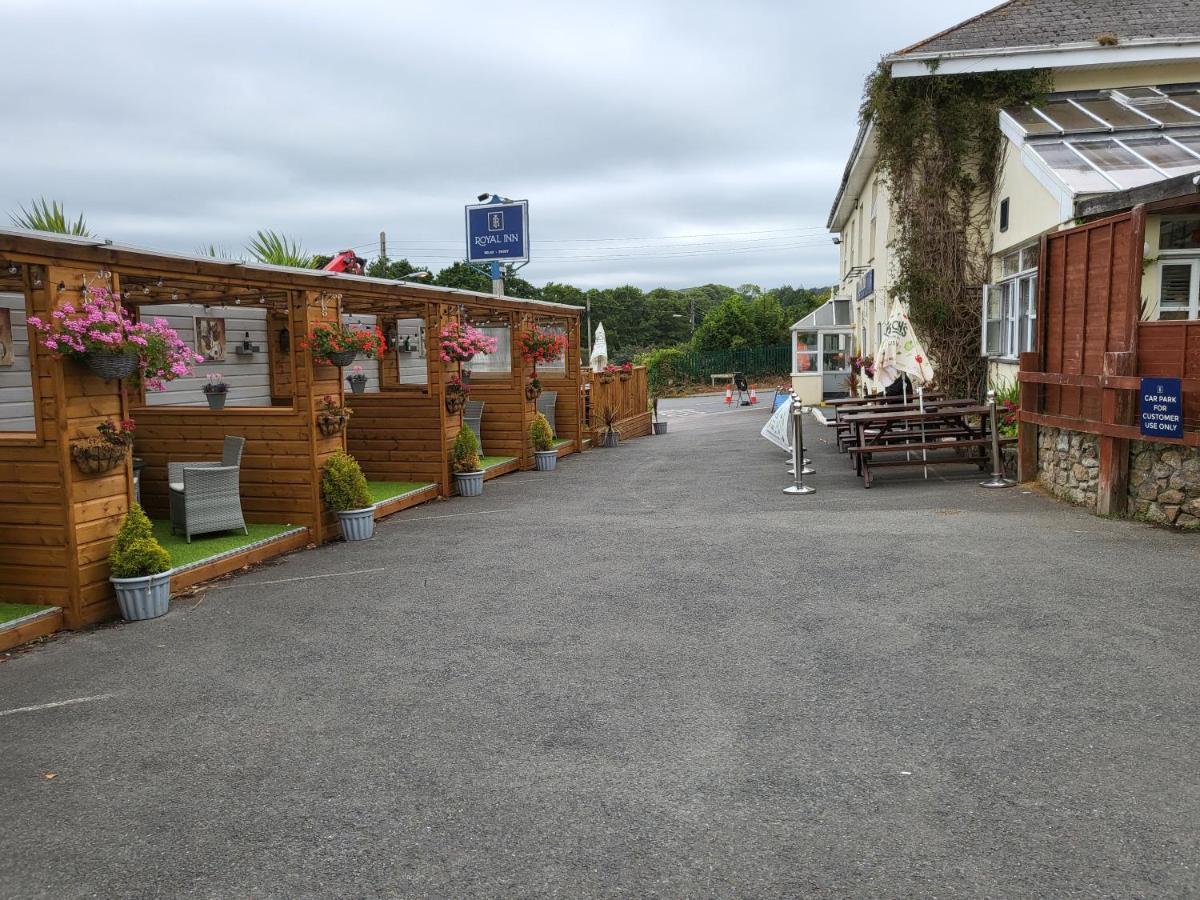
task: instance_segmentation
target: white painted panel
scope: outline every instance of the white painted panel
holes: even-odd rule
[[[3,293],[0,297],[0,308],[9,309],[12,329],[14,362],[12,366],[0,367],[0,432],[28,433],[36,430],[33,396],[33,388],[25,309],[25,298],[23,294]]]
[[[380,389],[380,361],[374,358],[360,356],[352,366],[345,367],[342,371],[343,378],[348,378],[352,373],[354,366],[361,366],[363,370],[362,374],[367,375],[366,393],[377,393]],[[343,323],[355,327],[374,329],[378,323],[378,318],[374,315],[359,315],[343,315]],[[342,385],[346,391],[350,390],[349,383]]]
[[[398,381],[403,384],[416,384],[423,385],[428,384],[428,360],[422,352],[403,352],[396,350],[398,366]],[[407,335],[423,339],[425,335],[424,328],[424,320],[420,318],[397,320],[397,326],[398,334],[402,337]]]
[[[221,318],[225,320],[226,338],[226,358],[224,362],[207,362],[196,366],[191,376],[168,382],[164,392],[147,392],[147,405],[208,405],[203,389],[208,373],[220,373],[229,387],[226,403],[228,407],[254,407],[271,405],[270,390],[271,385],[268,348],[267,315],[265,308],[249,306],[206,307],[196,304],[170,304],[141,307],[141,319],[148,321],[156,317],[165,318],[171,326],[190,347],[195,348],[195,317]],[[258,352],[246,355],[236,353],[247,335],[251,344],[259,347]]]

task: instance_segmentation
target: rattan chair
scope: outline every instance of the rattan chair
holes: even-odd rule
[[[484,406],[484,401],[466,401],[463,413],[463,424],[471,428],[477,438],[479,443],[479,454],[481,457],[486,455],[483,449],[482,440],[481,422]]]
[[[538,412],[545,416],[555,437],[557,438],[557,433],[555,413],[557,396],[557,392],[553,391],[543,391],[539,396],[536,403],[536,408]]]
[[[238,529],[248,534],[241,507],[239,487],[240,462],[245,442],[244,437],[226,436],[224,442],[222,462],[180,462],[168,464],[168,472],[171,526],[172,533],[183,531],[189,544],[193,535]]]

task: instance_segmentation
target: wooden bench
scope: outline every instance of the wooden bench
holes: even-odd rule
[[[850,397],[829,399],[824,401],[824,405],[833,408],[835,423],[847,408],[860,407],[867,409],[871,409],[881,406],[901,406],[911,404],[916,406],[918,402],[916,394],[909,394],[907,398],[902,395],[890,395],[881,394],[865,397]],[[926,402],[944,399],[944,392],[938,391],[928,391],[923,395]]]
[[[718,379],[728,382],[732,382],[735,373],[720,373],[710,375],[712,385],[715,387],[718,383]]]
[[[834,423],[836,444],[839,452],[845,452],[849,445],[857,442],[855,424],[859,417],[876,415],[887,412],[920,412],[920,405],[915,402],[907,404],[890,404],[886,406],[845,407]],[[979,402],[972,398],[954,398],[950,399],[925,399],[924,408],[928,411],[936,411],[952,407],[975,405]]]

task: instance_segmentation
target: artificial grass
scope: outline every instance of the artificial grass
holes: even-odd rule
[[[561,446],[571,443],[571,439],[556,439],[553,444],[553,448],[556,449]]]
[[[368,480],[368,489],[374,503],[378,503],[431,485],[434,483],[428,482],[388,481],[378,481]]]
[[[190,545],[183,534],[171,534],[169,521],[156,520],[152,523],[155,538],[170,552],[172,567],[176,568],[189,565],[284,533],[293,529],[291,525],[261,524],[248,524],[249,535],[244,534],[240,531],[224,532],[193,536]]]
[[[492,456],[482,456],[480,459],[480,465],[481,469],[485,470],[494,466],[514,460],[516,457]]]
[[[20,618],[29,615],[53,608],[45,605],[9,603],[0,602],[0,625]]]

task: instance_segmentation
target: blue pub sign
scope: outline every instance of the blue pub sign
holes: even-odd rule
[[[529,262],[528,233],[528,202],[523,200],[468,205],[466,209],[467,262],[476,264],[494,262]]]
[[[1144,377],[1140,383],[1140,434],[1150,438],[1166,438],[1183,439],[1182,387],[1180,378],[1164,378]]]

